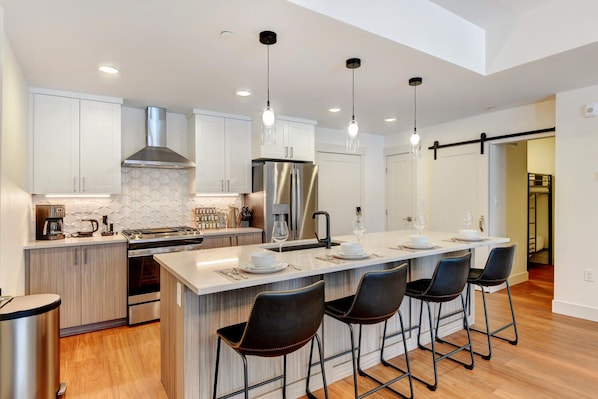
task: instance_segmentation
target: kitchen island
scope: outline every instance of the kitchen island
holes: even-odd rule
[[[255,297],[260,291],[295,289],[323,279],[326,284],[326,301],[354,293],[362,274],[368,271],[391,267],[409,262],[409,280],[430,276],[440,257],[472,251],[478,268],[485,262],[487,247],[508,242],[507,238],[494,237],[474,242],[454,241],[454,234],[431,232],[427,233],[433,245],[430,249],[414,250],[399,246],[408,240],[409,231],[366,234],[362,239],[362,244],[369,257],[355,260],[326,259],[326,255],[338,253],[338,246],[328,250],[317,248],[279,253],[279,260],[290,265],[279,272],[264,274],[243,273],[243,277],[229,273],[233,269],[249,262],[251,254],[273,244],[264,244],[156,255],[156,260],[161,264],[161,363],[162,381],[169,398],[209,398],[212,394],[216,344],[216,329],[246,320]],[[240,389],[242,385],[242,363],[238,355],[228,348],[223,348],[218,396]],[[304,348],[288,357],[287,395],[292,398],[304,395],[308,350]],[[323,348],[326,357],[345,351],[350,346],[346,326],[325,316],[322,326]],[[365,369],[379,362],[381,325],[365,328],[362,349],[362,364]],[[249,357],[250,384],[282,373],[282,360]],[[327,380],[330,384],[351,374],[350,355],[344,355],[326,363]],[[420,303],[406,298],[400,308],[408,328],[416,324]],[[447,335],[462,328],[462,323],[457,317],[446,319],[439,335]],[[252,397],[270,397],[269,393],[280,390],[280,381],[252,390]],[[385,352],[387,357],[399,355],[402,351],[402,344],[394,338]],[[396,317],[389,320],[389,332],[398,331],[398,321]],[[460,307],[455,300],[442,308],[448,313]],[[320,375],[316,374],[312,380],[312,390],[322,385]],[[408,335],[408,349],[416,346],[415,333]],[[333,241],[355,241],[354,236],[333,237]],[[469,316],[472,322],[473,306]]]

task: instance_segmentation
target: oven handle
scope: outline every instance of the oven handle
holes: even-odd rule
[[[198,250],[202,248],[203,244],[192,244],[176,246],[171,246],[155,248],[128,250],[128,258],[139,257],[158,254],[175,252],[188,251]]]

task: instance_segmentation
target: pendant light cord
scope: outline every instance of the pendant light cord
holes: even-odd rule
[[[355,96],[355,90],[354,79],[354,75],[355,69],[352,69],[352,120],[355,120],[355,100],[354,102]]]
[[[416,125],[417,117],[417,98],[416,94],[417,90],[417,85],[414,85],[414,135],[417,131]]]
[[[267,104],[268,108],[270,106],[269,95],[269,74],[270,76],[269,67],[269,50],[270,46],[268,44],[267,49]]]

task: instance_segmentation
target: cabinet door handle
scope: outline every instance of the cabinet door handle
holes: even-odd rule
[[[290,149],[290,158],[293,158],[294,156],[294,151],[293,153],[294,147],[291,146]]]
[[[88,249],[86,248],[84,249],[83,250],[83,264],[87,264],[88,262]]]
[[[78,265],[78,253],[79,249],[77,247],[74,252],[74,265]]]
[[[231,180],[227,179],[227,188],[226,192],[230,192],[230,181]]]
[[[77,192],[77,176],[74,176],[73,179],[73,192]]]
[[[285,158],[288,158],[288,146],[285,146],[284,155]]]
[[[85,192],[86,190],[86,177],[82,177],[82,192]]]
[[[224,189],[224,179],[221,179],[221,192],[222,192],[226,191]]]

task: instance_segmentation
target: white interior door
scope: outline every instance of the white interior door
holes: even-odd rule
[[[386,231],[401,230],[411,229],[411,219],[413,216],[413,172],[411,156],[408,152],[404,154],[394,154],[386,157]]]
[[[318,188],[318,209],[327,211],[330,215],[331,221],[331,232],[332,236],[352,234],[351,224],[357,206],[361,206],[367,224],[367,218],[362,200],[362,164],[361,155],[324,152],[316,152],[316,163],[319,167]],[[318,235],[325,234],[324,218],[320,219],[318,229]]]
[[[428,217],[427,223],[431,230],[451,232],[457,233],[459,229],[463,228],[463,216],[466,211],[470,211],[473,217],[473,224],[470,228],[483,229],[483,233],[487,235],[488,205],[488,145],[484,154],[480,154],[480,144],[473,144],[439,149],[437,155],[437,160],[432,161],[430,181],[431,182],[429,208],[426,213]],[[476,250],[476,261],[486,261],[487,248]]]

